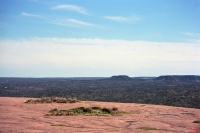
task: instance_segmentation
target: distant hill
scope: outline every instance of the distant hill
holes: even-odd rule
[[[152,80],[158,77],[132,77],[132,79],[137,80]]]
[[[113,76],[108,79],[111,80],[120,80],[124,81],[128,80],[132,80],[133,79],[126,75],[119,75],[117,76]]]
[[[170,81],[183,82],[192,81],[196,81],[196,82],[200,81],[200,76],[192,75],[168,75],[164,76],[160,76],[156,78],[155,79],[155,80],[166,81]]]

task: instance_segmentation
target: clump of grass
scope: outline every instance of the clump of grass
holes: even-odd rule
[[[25,102],[26,103],[34,104],[39,103],[73,103],[80,102],[76,99],[78,98],[68,98],[54,97],[44,97],[46,98],[36,99],[30,99]]]
[[[118,111],[118,108],[117,107],[113,107],[112,110],[114,111]]]
[[[110,108],[93,107],[92,107],[76,107],[78,108],[74,108],[66,110],[59,110],[55,108],[50,110],[46,115],[49,116],[75,116],[80,115],[95,116],[106,116],[118,114],[127,114],[130,112],[121,111],[117,110],[119,109],[115,107],[110,109]]]
[[[154,127],[139,127],[135,129],[149,130],[158,130]]]
[[[51,124],[51,126],[66,126],[63,124]]]
[[[200,125],[200,120],[197,120],[193,121],[193,123],[199,123]]]

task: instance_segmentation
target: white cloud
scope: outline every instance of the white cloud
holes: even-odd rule
[[[200,37],[200,34],[199,33],[187,32],[180,32],[183,34],[189,36],[196,37]]]
[[[53,7],[52,10],[58,10],[62,9],[72,11],[74,11],[82,14],[89,15],[86,10],[87,9],[85,9],[82,7],[74,5],[60,5]]]
[[[120,22],[124,21],[128,21],[130,19],[120,16],[104,16],[105,19],[107,19]]]
[[[43,76],[50,74],[55,77],[58,71],[67,74],[64,76],[110,76],[116,74],[126,74],[132,76],[142,76],[172,74],[200,74],[199,66],[200,68],[200,48],[199,43],[183,43],[161,42],[130,41],[122,40],[110,40],[94,38],[84,38],[80,39],[72,38],[31,38],[33,39],[15,40],[0,40],[0,71],[7,70],[7,73],[15,71],[19,72],[22,71],[27,70],[27,74],[31,71],[36,71],[35,74],[43,73]],[[34,76],[33,74],[28,76]]]
[[[105,19],[111,20],[119,22],[125,22],[132,21],[136,21],[141,20],[141,18],[135,15],[133,15],[129,17],[117,16],[104,16]]]
[[[63,20],[59,19],[60,20],[47,21],[45,22],[48,23],[55,24],[56,25],[63,26],[76,27],[80,27],[78,25],[70,24],[67,20]]]
[[[184,40],[186,40],[190,42],[196,43],[200,43],[200,34],[199,33],[189,32],[182,32],[180,33],[184,35],[188,37]]]
[[[75,24],[79,25],[88,26],[96,26],[94,24],[82,21],[81,21],[74,19],[67,19],[67,21],[68,21]]]
[[[91,23],[78,20],[74,19],[59,19],[57,20],[56,20],[48,22],[49,23],[50,23],[63,26],[80,27],[83,26],[95,27],[99,27],[100,26]]]
[[[162,34],[160,33],[156,33],[154,34],[158,37],[162,37]]]
[[[43,18],[43,17],[38,15],[26,13],[27,12],[22,12],[21,15],[25,16],[30,17]]]

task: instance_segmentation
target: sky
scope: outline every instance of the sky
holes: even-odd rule
[[[0,0],[0,77],[109,77],[115,75],[127,75],[131,77],[146,76],[175,75],[200,75],[200,0]]]

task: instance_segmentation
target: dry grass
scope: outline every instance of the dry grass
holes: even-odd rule
[[[43,103],[73,103],[80,102],[75,98],[68,98],[54,97],[44,97],[46,98],[36,99],[30,99],[25,102],[26,103],[32,104]]]
[[[63,124],[51,124],[51,126],[66,126]]]
[[[145,127],[139,127],[135,129],[148,130],[158,130],[154,127],[147,127],[143,126]]]
[[[193,121],[193,123],[199,123],[200,125],[200,120],[197,120]]]

